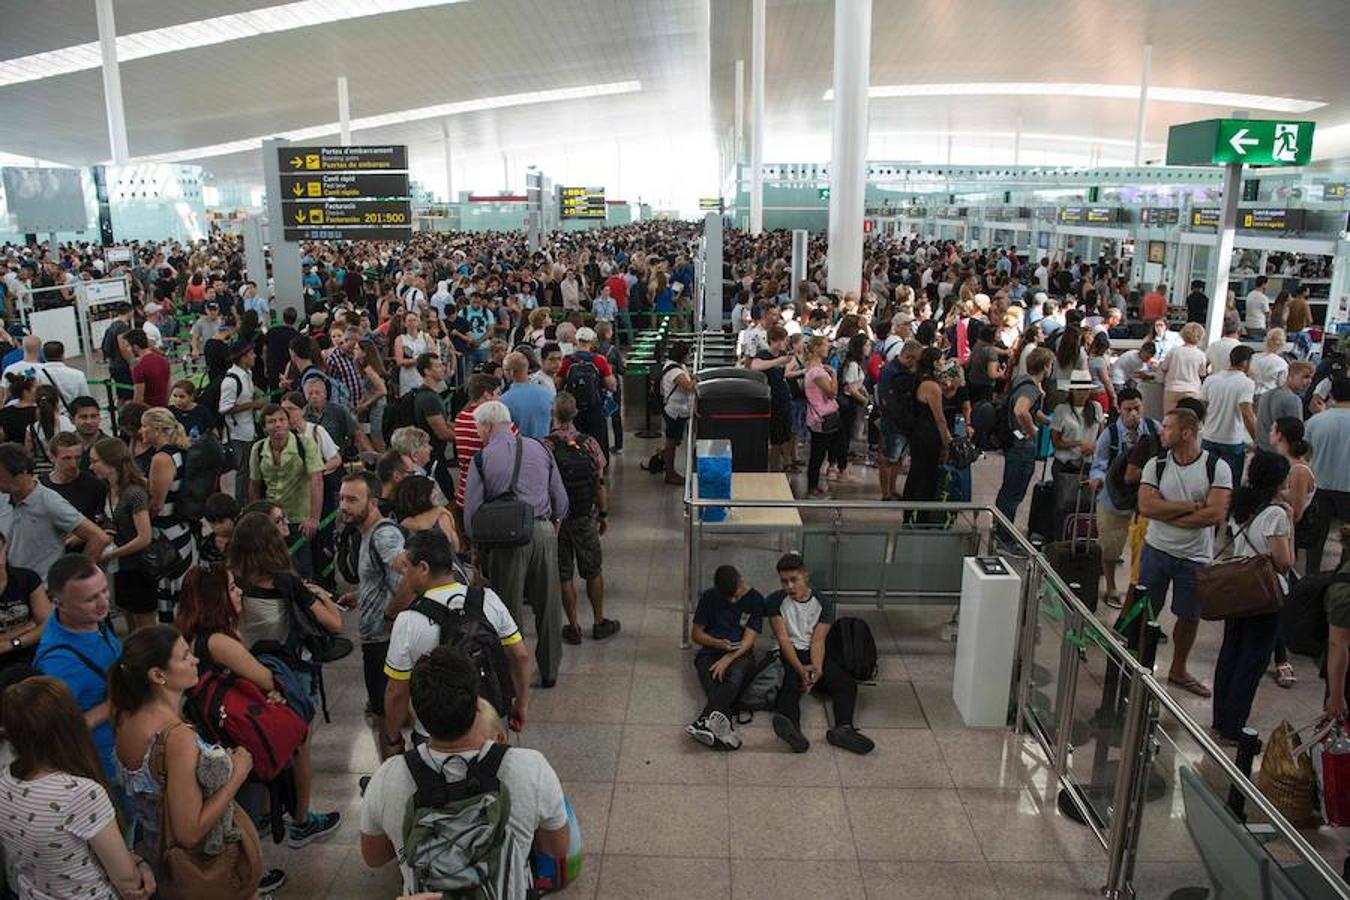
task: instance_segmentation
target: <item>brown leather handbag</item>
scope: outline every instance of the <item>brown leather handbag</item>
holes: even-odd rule
[[[235,827],[238,831],[238,840],[226,842],[220,854],[209,856],[177,844],[172,832],[168,793],[167,771],[164,757],[168,732],[185,723],[177,722],[169,725],[160,733],[157,746],[152,754],[152,769],[161,783],[160,813],[161,863],[162,881],[158,886],[158,894],[166,900],[247,900],[257,895],[259,881],[263,873],[260,842],[252,821],[241,807],[232,801]]]
[[[1206,620],[1221,620],[1254,616],[1278,612],[1283,607],[1284,595],[1273,560],[1267,553],[1219,560],[1196,571],[1194,575],[1194,590],[1201,609],[1201,617]],[[1230,542],[1226,550],[1256,520],[1254,515]]]

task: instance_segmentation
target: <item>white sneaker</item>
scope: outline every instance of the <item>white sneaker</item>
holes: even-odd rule
[[[714,711],[706,717],[706,725],[719,743],[732,750],[740,748],[742,742],[741,737],[736,733],[730,721],[725,714],[719,711]]]
[[[708,747],[714,747],[717,740],[713,732],[709,729],[706,719],[701,718],[685,726],[685,730],[688,735],[698,742]]]

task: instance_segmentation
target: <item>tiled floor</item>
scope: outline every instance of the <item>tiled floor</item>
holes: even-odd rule
[[[530,721],[518,742],[544,752],[558,772],[581,823],[586,855],[583,876],[563,896],[575,898],[718,900],[725,898],[895,898],[899,900],[1094,897],[1103,882],[1105,854],[1089,833],[1056,811],[1053,779],[1038,749],[1001,730],[966,730],[950,698],[954,645],[940,639],[949,608],[865,611],[882,654],[882,679],[861,691],[857,722],[878,744],[870,757],[851,756],[825,744],[826,714],[818,702],[804,705],[804,726],[813,748],[795,757],[774,737],[763,715],[743,729],[745,745],[738,753],[716,754],[692,743],[681,730],[703,702],[689,658],[678,646],[684,554],[679,495],[637,468],[652,450],[648,442],[632,440],[612,476],[611,529],[604,543],[609,614],[623,621],[622,633],[605,642],[566,648],[557,688],[533,693]],[[345,822],[334,838],[297,852],[267,845],[266,859],[291,873],[281,898],[393,898],[401,887],[395,866],[371,873],[359,860],[357,778],[377,763],[372,737],[362,723],[363,691],[357,657],[336,664],[328,675],[333,721],[318,728],[315,740],[316,808],[342,810]],[[1157,822],[1140,855],[1141,897],[1162,898],[1179,886],[1204,883],[1181,822],[1178,798],[1171,794],[1156,807]],[[1253,719],[1263,731],[1281,718],[1308,720],[1320,704],[1320,684],[1306,662],[1293,692],[1263,683]],[[1192,671],[1208,678],[1217,649],[1219,627],[1205,624]],[[988,503],[997,489],[1000,462],[993,458],[977,464],[976,499]],[[768,569],[746,573],[760,587],[772,587]],[[1187,706],[1207,724],[1207,703],[1188,699]],[[840,492],[874,497],[874,488],[858,486]]]

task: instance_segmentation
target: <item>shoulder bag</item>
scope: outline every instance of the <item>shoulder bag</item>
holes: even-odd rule
[[[260,843],[253,822],[240,806],[233,801],[235,825],[238,831],[238,840],[227,841],[219,855],[207,856],[177,843],[172,832],[165,756],[167,736],[175,728],[186,723],[173,722],[159,733],[151,759],[152,769],[161,786],[160,809],[160,860],[163,879],[157,888],[158,895],[169,900],[247,900],[257,895],[259,880],[263,874]]]
[[[483,549],[512,548],[528,545],[532,541],[535,517],[533,505],[518,499],[517,490],[523,454],[523,438],[517,437],[511,482],[506,490],[488,499],[478,508],[469,524],[469,537],[474,545]],[[486,479],[481,449],[472,459],[486,494]]]
[[[1247,617],[1279,612],[1283,605],[1283,593],[1273,561],[1268,553],[1217,560],[1211,564],[1197,570],[1194,575],[1194,589],[1201,608],[1201,617],[1207,621]],[[1256,519],[1255,514],[1229,543],[1227,549],[1247,530]]]

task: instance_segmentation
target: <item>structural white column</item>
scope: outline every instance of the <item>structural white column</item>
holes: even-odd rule
[[[834,35],[831,183],[829,203],[828,284],[830,288],[848,292],[858,292],[862,278],[864,199],[865,195],[872,0],[835,0]]]
[[[946,150],[946,164],[949,166],[952,162],[953,137],[949,130],[947,135]]]
[[[112,158],[115,165],[125,165],[130,158],[117,53],[115,20],[112,0],[95,0],[97,23],[102,61],[102,69],[106,109]]]
[[[736,59],[735,66],[734,95],[735,99],[734,122],[734,141],[733,154],[735,163],[738,168],[744,161],[744,95],[745,65],[743,59]]]
[[[446,180],[446,192],[447,202],[453,204],[456,200],[453,188],[453,172],[451,146],[448,124],[448,120],[442,119],[440,123],[442,138],[443,159],[445,168]]]
[[[1016,124],[1014,137],[1013,160],[1013,165],[1020,165],[1020,152],[1023,122],[1022,117],[1019,115],[1016,120]]]
[[[752,0],[751,112],[750,207],[749,229],[752,235],[760,235],[763,230],[763,147],[765,88],[765,40],[766,0]]]
[[[723,241],[721,213],[717,211],[709,211],[704,214],[703,263],[703,286],[702,305],[698,312],[703,330],[721,330],[725,319],[723,304]]]
[[[503,185],[502,194],[510,194],[511,189],[510,184],[508,153],[504,149],[501,154],[503,169]]]
[[[1222,325],[1226,309],[1226,301],[1240,196],[1243,165],[1239,163],[1225,165],[1221,211],[1210,269],[1212,276],[1209,281],[1210,300],[1205,322],[1206,344],[1222,335]]]
[[[1152,45],[1147,43],[1143,49],[1143,59],[1139,102],[1138,109],[1134,153],[1134,163],[1135,167],[1142,166],[1149,83],[1151,78],[1151,67]]]
[[[340,145],[344,146],[351,146],[350,110],[347,75],[337,77],[337,97],[340,132]]]
[[[615,183],[614,188],[617,199],[626,199],[623,193],[622,158],[622,145],[620,141],[616,139],[614,143],[615,161]]]
[[[791,279],[790,295],[795,299],[798,286],[807,278],[807,260],[809,237],[808,231],[804,229],[796,229],[792,231],[791,258]]]

